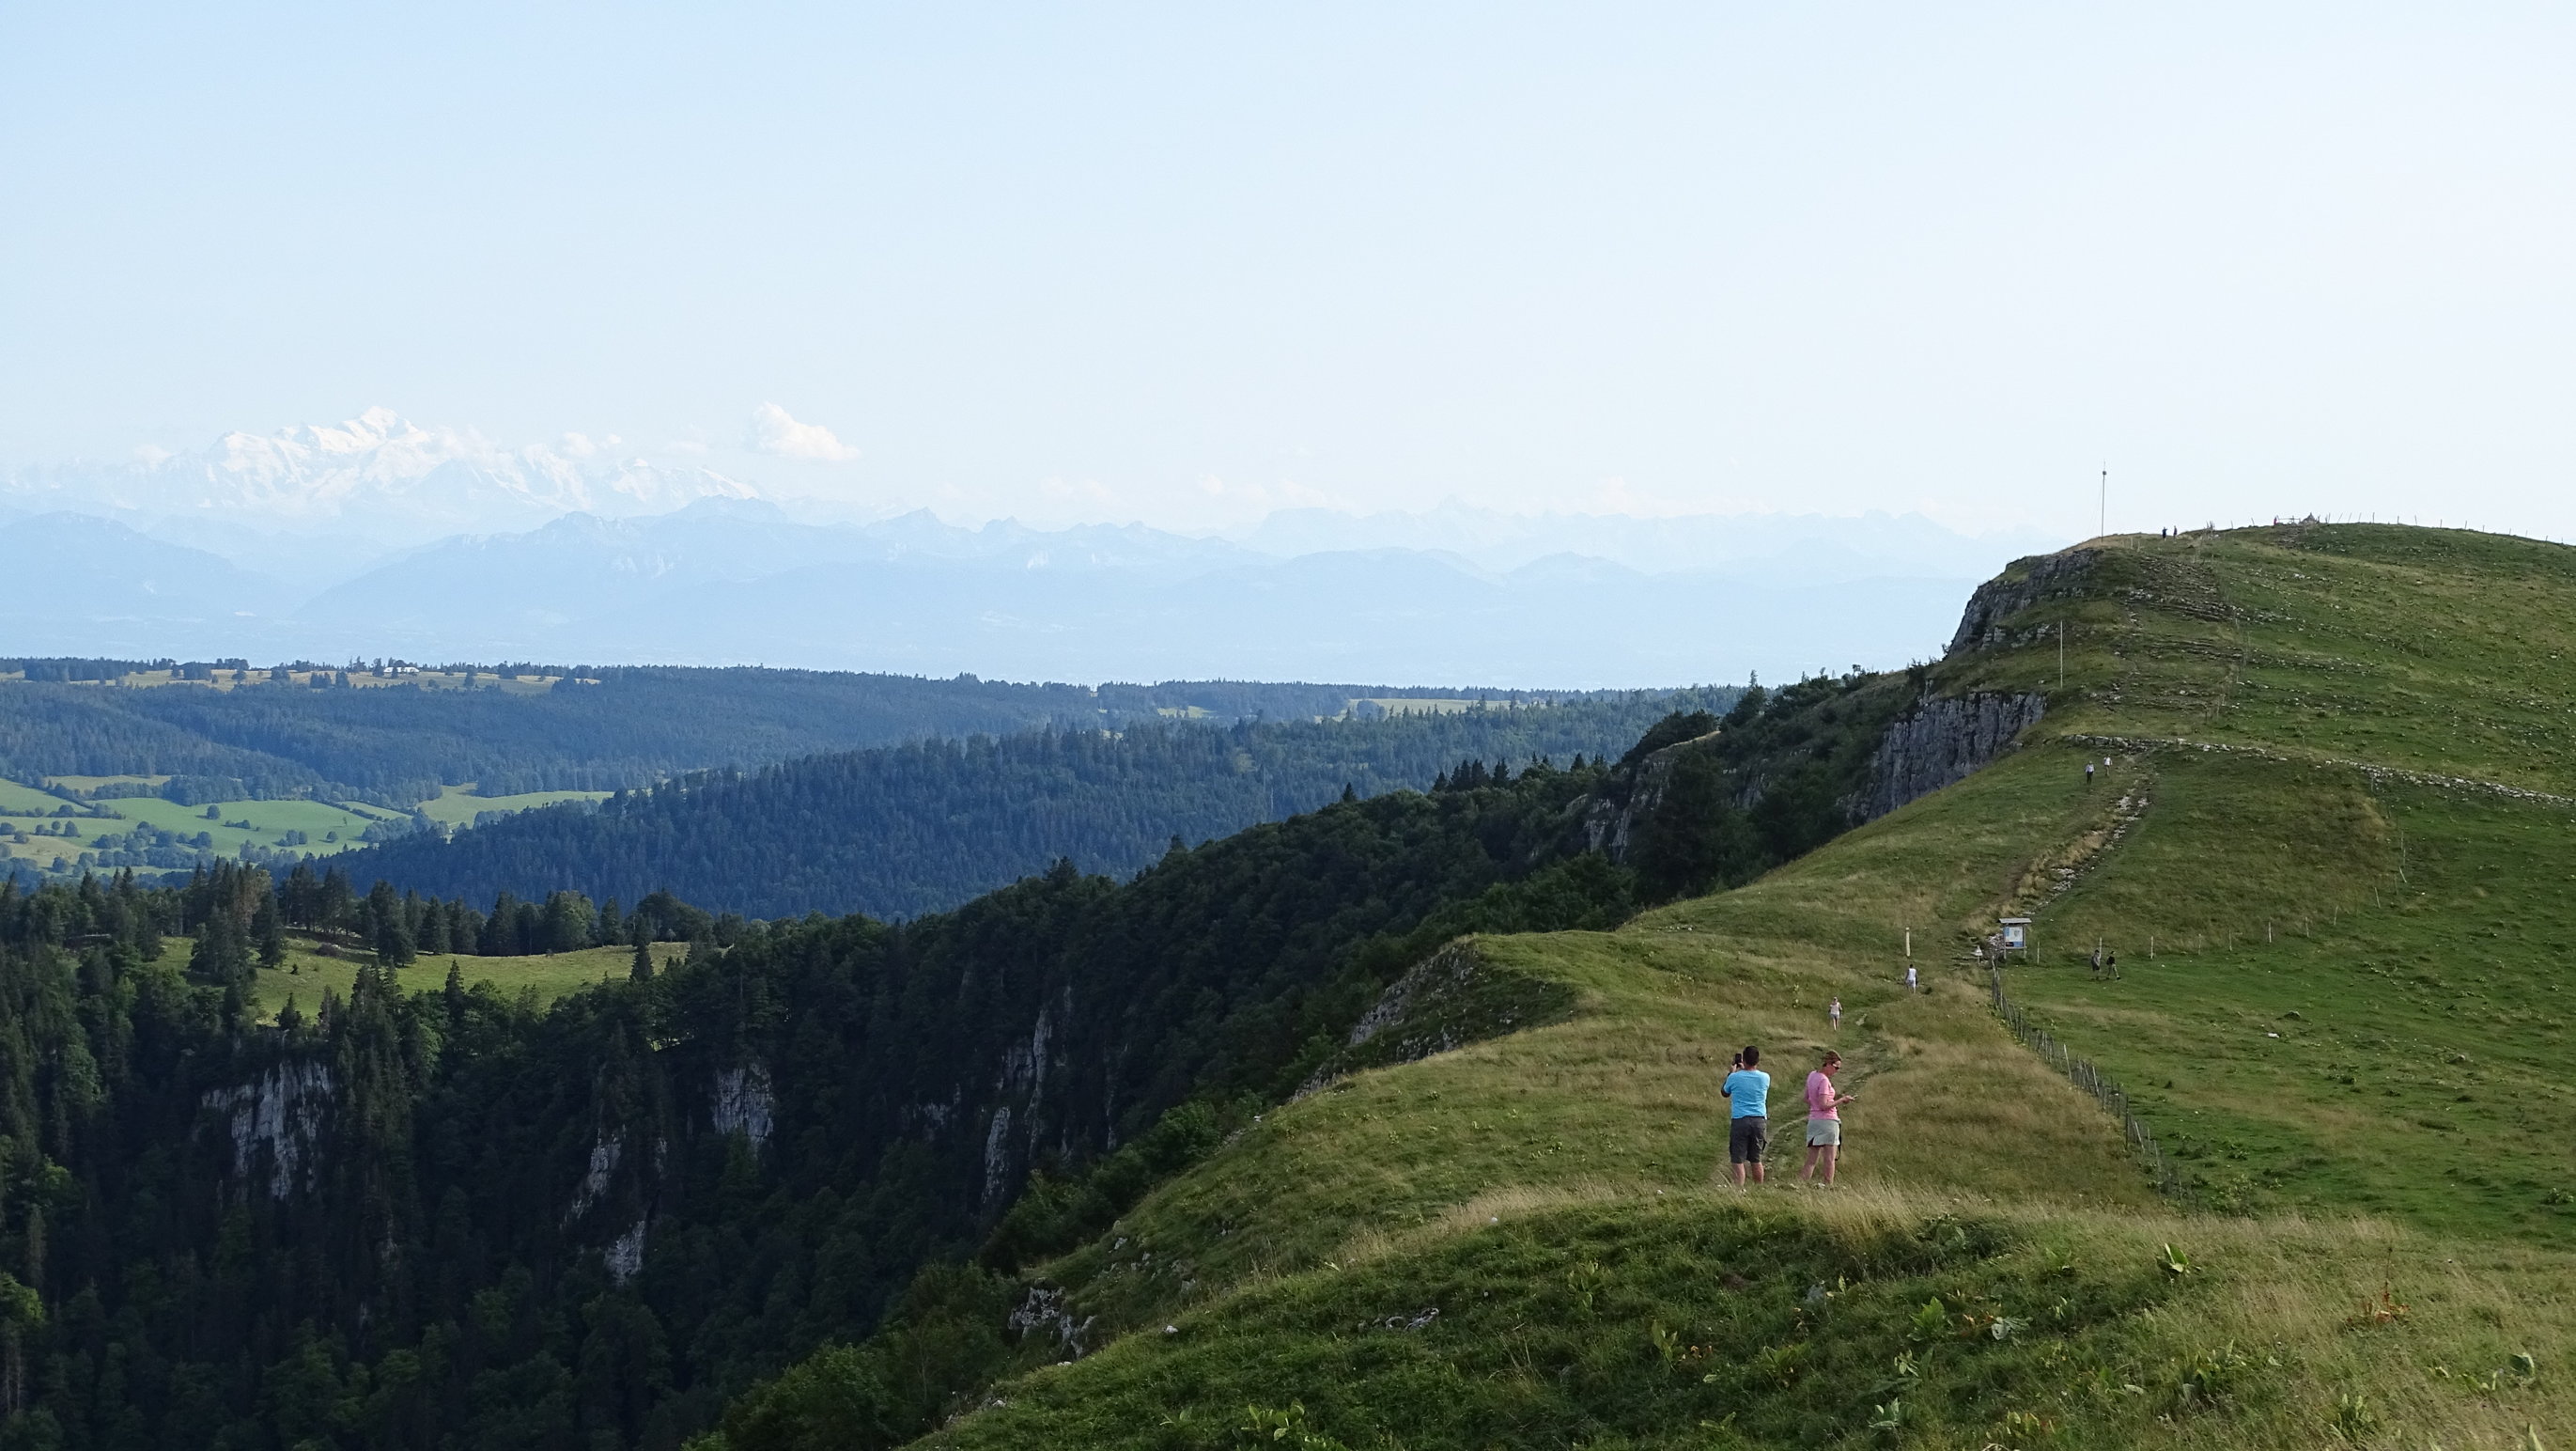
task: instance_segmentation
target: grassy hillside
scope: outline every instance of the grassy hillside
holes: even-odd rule
[[[932,1439],[951,1447],[1028,1446],[2550,1446],[2576,1433],[2576,1063],[2566,1029],[2567,839],[2576,787],[2567,638],[2576,631],[2576,553],[2520,540],[2346,525],[2100,542],[2089,568],[2002,598],[1996,644],[1954,655],[1930,673],[1934,690],[2044,689],[2051,709],[2015,754],[1744,888],[1651,912],[1618,931],[1476,940],[1485,972],[1571,988],[1573,1017],[1347,1079],[1277,1111],[1125,1214],[1111,1233],[1037,1270],[1066,1310],[1006,1351],[1017,1367]],[[1971,943],[2014,907],[2036,917],[2034,957],[2006,970],[2008,992],[2044,1027],[2117,1078],[2182,1175],[2178,1194],[2160,1197],[2111,1117],[2003,1029]],[[1777,1077],[1772,1185],[1740,1193],[1715,1182],[1725,1129],[1715,1085],[1734,1044],[1760,1042]],[[1850,1060],[1846,1182],[1831,1193],[1793,1187],[1796,1082],[1828,1042]],[[826,1358],[733,1418],[736,1447],[868,1442],[829,1411],[860,1363]],[[2079,961],[2098,941],[2118,951],[2122,977],[2098,982]],[[1902,991],[1899,953],[1909,927],[1928,990]]]

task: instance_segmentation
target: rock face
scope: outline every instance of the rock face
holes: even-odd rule
[[[756,1152],[765,1144],[773,1127],[775,1101],[770,1077],[764,1066],[754,1062],[744,1067],[720,1071],[715,1078],[711,1119],[716,1134],[742,1134]]]
[[[2018,561],[2002,575],[1982,585],[1973,593],[1946,653],[2018,642],[2003,628],[2006,620],[2044,601],[2080,593],[2085,587],[2084,578],[2104,556],[2100,550],[2077,548]]]
[[[1961,780],[2010,749],[2019,734],[2043,716],[2047,699],[2037,692],[1973,694],[1949,698],[1923,697],[1883,734],[1873,759],[1868,786],[1854,813],[1863,821],[1877,819],[1916,799]],[[2023,643],[2033,632],[2014,633],[2007,625],[2013,617],[2043,602],[2082,593],[2103,552],[2096,549],[2074,549],[2015,562],[2003,575],[1980,586],[1968,602],[1947,653]]]
[[[1863,820],[1874,820],[1913,800],[1957,782],[2004,753],[2024,729],[2042,718],[2046,698],[2036,693],[1983,693],[1953,699],[1925,698],[1883,734],[1873,760],[1868,789],[1858,813]]]
[[[1625,863],[1639,825],[1654,813],[1669,786],[1672,771],[1682,753],[1714,738],[1715,732],[1654,751],[1637,763],[1634,783],[1624,801],[1597,798],[1585,813],[1583,824],[1587,850],[1605,853],[1614,862]]]
[[[265,1168],[269,1195],[282,1199],[309,1185],[318,1147],[334,1097],[335,1081],[329,1066],[316,1062],[283,1063],[270,1068],[255,1084],[207,1090],[200,1099],[204,1107],[227,1117],[235,1171],[248,1180]]]

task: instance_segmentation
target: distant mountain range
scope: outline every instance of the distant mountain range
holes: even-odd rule
[[[1283,510],[1226,537],[1190,537],[1136,525],[958,527],[925,512],[833,522],[828,505],[760,500],[750,485],[703,469],[676,469],[579,441],[514,450],[374,410],[342,426],[230,435],[201,454],[12,474],[0,491],[0,642],[17,654],[702,664],[746,663],[1035,680],[1364,678],[1566,688],[1667,685],[1895,664],[1937,655],[1971,583],[2053,540],[1964,536],[1922,517],[1518,515],[1453,504],[1418,514]]]
[[[412,541],[453,532],[525,528],[574,511],[611,515],[666,512],[700,498],[750,498],[755,489],[706,469],[670,467],[617,448],[617,441],[568,436],[552,445],[501,446],[469,430],[424,427],[382,407],[340,424],[296,426],[273,434],[228,433],[203,451],[173,454],[152,450],[126,464],[74,463],[12,472],[0,495],[28,510],[68,509],[183,520],[212,519],[233,529],[251,523],[306,532],[324,528],[380,541]]]

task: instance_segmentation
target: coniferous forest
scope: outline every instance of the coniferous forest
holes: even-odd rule
[[[1127,875],[1156,860],[1174,837],[1194,844],[1352,796],[1428,786],[1460,760],[1530,761],[1616,754],[1673,707],[1725,709],[1737,692],[1715,690],[1614,697],[1552,706],[1359,721],[1142,725],[1123,732],[1061,731],[937,741],[798,759],[743,772],[703,773],[619,796],[597,807],[566,805],[497,820],[445,842],[423,834],[352,856],[344,868],[361,881],[381,876],[439,895],[486,901],[502,890],[525,896],[561,886],[628,902],[657,889],[759,918],[852,910],[897,917],[944,909],[1066,858],[1086,870]]]
[[[60,775],[179,776],[207,781],[211,790],[256,797],[307,795],[347,797],[403,807],[469,781],[491,796],[543,790],[611,790],[640,786],[679,773],[912,741],[1034,731],[1115,729],[1176,714],[1224,723],[1339,716],[1358,698],[1456,693],[1371,686],[1213,681],[1094,687],[760,668],[600,667],[512,662],[442,667],[479,685],[436,689],[410,683],[392,667],[269,672],[182,662],[0,659],[0,673],[26,676],[0,692],[0,776],[21,780]],[[193,682],[140,690],[101,683],[155,665]],[[1647,692],[1592,692],[1533,697],[1636,704]],[[504,690],[499,680],[558,680],[551,690]]]

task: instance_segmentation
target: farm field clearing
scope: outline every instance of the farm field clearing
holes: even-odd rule
[[[479,796],[473,783],[445,787],[440,796],[421,803],[418,809],[432,819],[452,827],[469,826],[484,812],[516,812],[559,804],[568,801],[600,801],[609,798],[610,792],[565,790],[530,792],[494,797]]]
[[[600,982],[626,978],[632,970],[633,948],[611,945],[546,955],[491,957],[469,954],[427,954],[395,972],[397,985],[410,992],[442,991],[451,964],[468,986],[487,983],[513,999],[531,993],[539,1006]],[[347,998],[360,963],[373,964],[373,953],[349,947],[325,955],[310,937],[290,934],[286,963],[275,969],[259,969],[253,1001],[257,1020],[270,1024],[291,996],[309,1017],[326,989]],[[686,942],[653,943],[657,968],[686,957]]]

